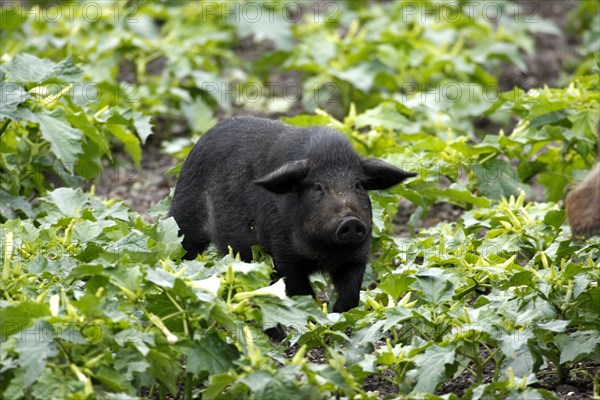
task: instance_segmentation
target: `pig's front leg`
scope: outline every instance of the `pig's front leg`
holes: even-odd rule
[[[338,292],[338,299],[333,308],[333,312],[345,312],[357,306],[359,302],[359,296],[366,265],[364,264],[353,264],[343,266],[331,272],[332,279],[335,287]]]
[[[309,277],[302,264],[281,264],[281,263],[276,266],[278,271],[284,278],[286,289],[286,293],[288,296],[309,295],[314,298],[315,296]]]

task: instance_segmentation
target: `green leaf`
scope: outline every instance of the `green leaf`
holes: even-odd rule
[[[71,397],[75,393],[83,392],[83,383],[80,381],[75,379],[72,374],[59,375],[50,368],[46,368],[41,374],[36,377],[36,381],[31,388],[31,394],[36,399],[65,399]]]
[[[63,81],[72,81],[80,77],[82,70],[75,66],[71,56],[57,64],[47,59],[42,59],[29,54],[23,53],[17,55],[10,61],[1,68],[6,74],[6,78],[15,82],[22,83],[40,83],[52,78],[57,78]]]
[[[449,187],[444,189],[425,184],[423,190],[418,191],[419,195],[427,198],[431,201],[438,200],[445,197],[451,203],[464,207],[469,203],[481,208],[486,208],[490,206],[490,202],[487,198],[474,195],[472,192],[457,184],[454,184]],[[406,196],[409,200],[413,200],[407,196]],[[406,190],[404,193],[408,194]]]
[[[538,182],[544,186],[546,190],[546,197],[547,201],[559,201],[564,195],[565,189],[570,182],[568,177],[559,175],[559,174],[552,172],[546,172],[538,174]]]
[[[75,128],[81,130],[90,141],[98,147],[101,155],[108,153],[110,154],[109,141],[109,137],[106,135],[93,124],[83,110],[69,112],[66,116],[67,121]],[[97,177],[97,173],[101,166],[99,161],[94,158],[81,160],[82,162],[87,162],[90,168],[89,169],[94,171],[92,178]],[[92,143],[88,143],[89,146]]]
[[[497,58],[511,62],[517,66],[522,72],[527,72],[528,68],[524,61],[517,44],[488,40],[482,40],[477,42],[478,44],[472,51],[471,56],[474,61],[482,64],[487,62],[491,59]]]
[[[416,274],[417,280],[410,286],[415,289],[420,290],[429,301],[433,303],[437,303],[443,301],[448,301],[452,299],[454,288],[454,284],[449,279],[442,269],[436,268],[432,268],[423,270]]]
[[[239,11],[235,18],[235,26],[238,35],[241,39],[248,36],[252,36],[257,43],[264,40],[269,40],[273,42],[278,50],[290,50],[293,46],[293,39],[290,22],[284,19],[280,12],[272,13],[262,9],[257,9],[257,18],[248,18],[244,13],[241,8],[235,8]]]
[[[566,216],[564,210],[550,210],[544,217],[544,218],[543,222],[548,225],[552,226],[557,229],[561,227],[565,220]]]
[[[396,300],[407,291],[409,287],[415,280],[415,278],[401,273],[389,273],[384,275],[379,286],[383,291],[390,295]]]
[[[141,139],[141,143],[144,144],[149,136],[153,133],[152,130],[151,117],[136,113],[134,116],[134,126],[138,135]]]
[[[172,289],[174,286],[176,277],[161,269],[157,268],[155,269],[148,269],[146,273],[146,280],[151,282],[157,285],[157,286]]]
[[[322,115],[301,114],[291,117],[282,117],[280,120],[291,125],[303,127],[316,126],[327,125],[332,122],[332,118],[328,116]]]
[[[511,288],[509,287],[513,287],[530,284],[532,280],[532,271],[521,271],[513,273],[510,278],[505,284],[501,283],[499,285],[500,288],[504,290]]]
[[[48,358],[56,356],[58,353],[56,346],[53,340],[54,336],[53,328],[49,325],[44,323],[37,323],[34,327],[26,329],[19,338],[15,348],[19,355],[19,359],[20,367],[24,369],[25,373],[25,378],[24,383],[26,387],[35,382],[44,369]]]
[[[503,197],[507,198],[511,196],[518,196],[521,190],[525,191],[527,195],[530,191],[529,186],[521,182],[518,177],[518,171],[505,161],[501,160],[495,160],[484,165],[475,165],[473,169],[479,181],[476,187],[481,191],[482,195],[498,200]]]
[[[193,132],[204,133],[209,129],[214,126],[217,122],[213,115],[214,113],[212,109],[207,105],[201,97],[197,97],[192,103],[183,103],[181,107],[184,116]]]
[[[433,393],[439,383],[443,382],[447,377],[445,372],[447,366],[455,362],[455,350],[452,346],[441,347],[437,345],[432,345],[422,354],[416,357],[415,363],[418,367],[416,377],[417,382],[413,390],[416,393]]]
[[[0,121],[6,118],[18,121],[21,117],[18,111],[18,105],[31,98],[29,94],[22,86],[12,82],[0,82]]]
[[[72,167],[78,159],[78,155],[82,153],[82,147],[84,136],[80,130],[72,127],[66,120],[64,111],[59,108],[51,111],[45,109],[35,112],[26,112],[27,119],[31,121],[39,124],[43,138],[50,143],[51,150],[56,156],[60,160],[68,167]]]
[[[177,378],[181,368],[179,361],[175,358],[168,354],[157,350],[151,349],[147,355],[146,358],[150,366],[150,372],[154,378],[158,380],[167,387],[171,394],[177,394]]]
[[[225,393],[225,388],[236,380],[236,376],[232,375],[228,373],[222,373],[224,374],[210,375],[207,387],[203,394],[202,398],[207,400],[211,400],[216,398],[216,397]]]
[[[122,392],[131,393],[135,392],[135,390],[127,379],[126,375],[120,373],[116,371],[105,366],[102,366],[93,376],[111,389],[117,392]]]
[[[284,303],[268,298],[256,299],[261,309],[263,318],[263,328],[271,328],[277,325],[278,323],[288,327],[292,327],[300,332],[305,332],[307,321],[310,315],[307,313],[293,306],[293,301],[289,300]]]
[[[63,215],[72,217],[76,217],[80,215],[82,210],[87,206],[89,201],[87,196],[83,193],[81,191],[69,188],[58,188],[48,194],[47,201],[55,205]]]
[[[519,377],[527,376],[532,371],[534,362],[532,354],[527,344],[527,339],[533,336],[530,330],[520,330],[510,334],[506,333],[501,336],[499,346],[506,357],[502,364],[502,369],[506,371],[510,367],[518,378]]]
[[[224,373],[234,366],[234,362],[239,358],[240,354],[236,347],[223,341],[216,334],[209,334],[197,340],[180,342],[177,347],[187,356],[186,366],[188,371],[193,373],[195,376],[199,376],[203,371],[207,371],[210,375]]]
[[[163,219],[158,222],[148,234],[153,239],[157,242],[153,246],[156,252],[160,250],[165,257],[169,257],[172,251],[179,249],[182,239],[179,235],[179,228],[174,218],[170,216],[169,218]]]
[[[556,333],[564,332],[567,328],[569,321],[567,320],[554,320],[546,323],[538,324],[539,328],[553,332],[558,332]]]
[[[362,114],[358,115],[355,120],[356,127],[361,128],[366,126],[375,127],[381,127],[392,130],[406,131],[415,132],[412,128],[414,124],[401,114],[397,109],[394,103],[390,102],[383,102],[375,108],[368,110]]]
[[[32,324],[35,319],[50,316],[50,308],[45,304],[41,304],[29,301],[23,301],[17,305],[4,307],[0,308],[0,334],[4,336],[9,336],[26,328]]]
[[[381,67],[373,62],[363,62],[342,71],[330,69],[330,73],[335,76],[350,83],[357,88],[366,93],[370,91],[373,86],[377,74],[381,69]]]
[[[121,141],[124,145],[127,151],[132,158],[138,168],[141,162],[141,151],[140,142],[138,138],[130,131],[125,128],[121,125],[113,124],[106,124],[107,129],[109,130],[111,134]]]
[[[269,400],[278,400],[283,399],[292,400],[317,399],[321,397],[312,385],[303,382],[300,386],[295,382],[297,382],[295,370],[294,366],[287,366],[278,370],[275,376],[270,376],[267,372],[260,371],[252,373],[240,380],[249,387],[253,393],[253,398]]]
[[[34,216],[34,212],[32,207],[25,197],[21,196],[15,196],[1,189],[0,190],[0,215],[1,215],[8,219],[17,219],[16,211],[19,210],[23,212],[26,216],[30,218]]]
[[[547,125],[551,125],[556,124],[563,121],[566,121],[568,115],[566,109],[562,109],[547,113],[537,116],[530,121],[528,128],[531,129],[536,129],[542,126]]]
[[[82,221],[78,221],[73,227],[73,239],[81,243],[85,243],[91,241],[95,239],[102,233],[104,226],[95,222],[84,220]]]
[[[575,362],[585,360],[589,354],[597,354],[596,348],[600,343],[600,336],[597,331],[578,331],[566,336],[562,337],[559,343],[561,349],[560,358],[560,363],[563,364],[567,362]]]

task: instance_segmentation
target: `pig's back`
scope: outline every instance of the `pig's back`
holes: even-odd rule
[[[193,170],[199,167],[205,172],[210,172],[206,176],[224,177],[228,176],[230,181],[236,181],[240,179],[250,179],[255,180],[286,162],[288,158],[295,159],[302,156],[303,143],[307,141],[308,133],[304,129],[293,127],[278,121],[252,117],[236,117],[222,121],[202,136],[188,157],[192,161],[190,166]]]
[[[303,148],[310,134],[306,129],[293,127],[277,121],[251,117],[236,117],[221,122],[205,133],[196,144],[188,156],[181,171],[173,202],[178,203],[176,208],[184,210],[187,221],[180,225],[189,225],[200,228],[209,239],[219,247],[221,252],[227,253],[227,245],[242,253],[242,258],[251,259],[251,246],[259,243],[255,227],[257,216],[264,209],[270,209],[273,205],[272,194],[252,182],[284,164],[288,158],[297,159],[302,158]]]

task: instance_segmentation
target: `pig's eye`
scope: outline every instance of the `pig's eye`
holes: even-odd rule
[[[313,184],[313,190],[318,191],[323,191],[323,188],[321,184],[317,182]]]

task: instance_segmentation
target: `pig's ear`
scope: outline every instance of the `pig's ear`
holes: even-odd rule
[[[416,176],[418,174],[412,172],[408,172],[400,169],[387,163],[382,160],[374,158],[369,158],[365,159],[361,159],[360,163],[366,179],[361,183],[366,190],[381,190],[389,188],[401,182],[410,177]]]
[[[310,170],[309,161],[305,159],[304,160],[300,160],[289,162],[277,169],[254,181],[254,183],[263,187],[272,192],[280,194],[291,191],[296,184],[307,176]]]

